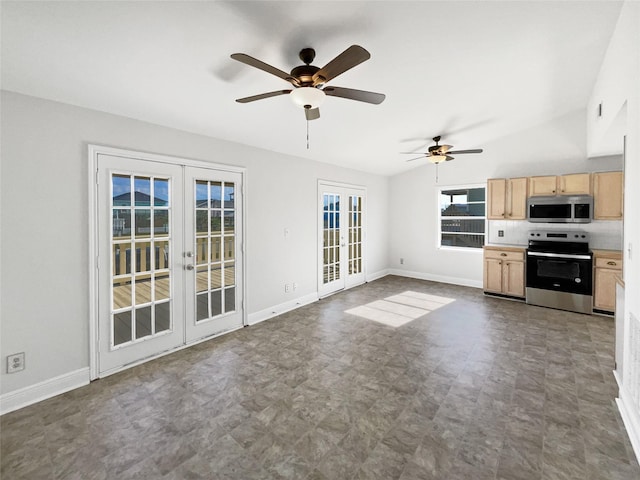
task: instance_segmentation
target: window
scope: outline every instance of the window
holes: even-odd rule
[[[482,248],[485,242],[486,207],[485,186],[469,186],[471,187],[455,188],[447,187],[439,189],[439,247],[468,248]]]

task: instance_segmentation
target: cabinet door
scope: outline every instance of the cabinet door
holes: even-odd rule
[[[573,174],[560,176],[558,181],[559,185],[559,193],[563,195],[568,195],[591,194],[591,177],[589,173],[582,173],[580,174]]]
[[[513,179],[509,179],[507,192],[508,218],[515,220],[522,220],[526,219],[527,189],[527,178],[515,178]]]
[[[505,204],[507,181],[506,179],[488,179],[487,184],[488,196],[487,194],[488,203],[487,218],[492,220],[505,218]]]
[[[484,290],[489,292],[502,293],[502,261],[497,259],[489,259],[484,259]]]
[[[619,220],[623,218],[623,176],[622,172],[602,172],[593,174],[594,212],[594,219],[609,220]]]
[[[511,261],[504,263],[503,268],[504,281],[503,282],[503,290],[505,294],[514,296],[523,297],[524,295],[524,262],[515,262]]]
[[[594,308],[611,312],[615,311],[616,290],[616,284],[615,275],[620,274],[620,270],[616,270],[600,268],[595,268],[595,275],[594,298]]]
[[[529,196],[555,195],[557,191],[557,176],[537,176],[535,177],[529,177]]]

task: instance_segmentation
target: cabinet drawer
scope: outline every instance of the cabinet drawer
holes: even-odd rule
[[[620,259],[601,257],[595,257],[595,267],[598,268],[619,269],[618,270],[622,269],[622,260]]]
[[[524,261],[524,251],[507,251],[486,249],[485,248],[484,255],[485,258],[515,261]]]

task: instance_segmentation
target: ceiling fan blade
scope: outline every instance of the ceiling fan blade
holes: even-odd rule
[[[288,73],[281,70],[257,59],[248,55],[241,53],[235,53],[231,55],[231,58],[245,64],[259,69],[276,76],[293,84],[296,85],[298,84],[297,80]]]
[[[332,60],[313,75],[314,85],[325,83],[348,70],[369,59],[371,54],[365,49],[358,45],[352,45]]]
[[[374,104],[379,104],[383,102],[386,97],[384,94],[353,89],[331,86],[323,89],[326,95],[339,97]]]
[[[445,161],[449,161],[454,159],[455,158],[449,155],[446,155]]]
[[[314,120],[320,118],[320,115],[319,108],[305,108],[305,116],[307,121]]]
[[[400,154],[410,154],[415,155],[419,154],[424,155],[428,155],[425,153],[415,152],[415,151],[413,152],[400,152]]]
[[[446,152],[449,154],[459,154],[478,153],[482,153],[483,151],[483,149],[472,149],[468,150],[464,150],[450,151]]]
[[[454,146],[450,145],[439,145],[438,147],[441,153],[446,153]]]
[[[422,155],[422,156],[406,160],[407,162],[414,161],[420,159],[425,158],[425,155]]]
[[[236,102],[241,103],[247,103],[263,99],[281,95],[287,94],[291,92],[291,90],[280,90],[251,96],[237,99],[236,98]]]

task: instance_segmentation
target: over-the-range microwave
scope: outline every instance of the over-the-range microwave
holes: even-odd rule
[[[527,217],[529,222],[544,223],[587,223],[591,222],[593,207],[593,197],[590,195],[559,195],[555,196],[545,196],[529,197],[527,200]]]

